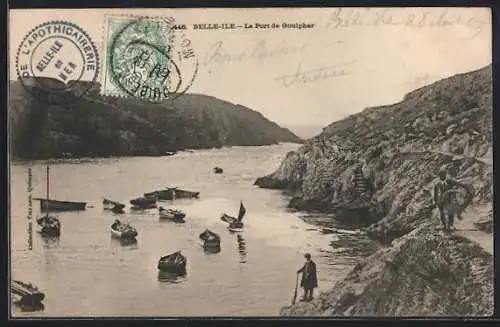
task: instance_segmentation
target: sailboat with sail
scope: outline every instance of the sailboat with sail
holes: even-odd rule
[[[227,223],[229,223],[228,229],[231,231],[235,232],[242,231],[244,225],[242,221],[242,220],[246,213],[246,209],[243,204],[244,203],[240,202],[240,207],[239,211],[238,216],[237,218],[231,216],[224,213],[221,218],[221,220]]]
[[[45,210],[45,215],[37,219],[37,223],[39,227],[38,232],[43,236],[55,237],[60,236],[61,228],[61,224],[59,220],[56,216],[49,214],[49,210]],[[49,179],[49,165],[47,165],[47,174],[46,179],[47,177],[46,186],[46,199],[49,200],[49,186],[50,188]]]

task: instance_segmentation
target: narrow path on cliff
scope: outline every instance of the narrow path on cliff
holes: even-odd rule
[[[435,153],[444,155],[452,157],[454,160],[459,159],[465,159],[463,158],[473,159],[481,162],[487,165],[493,165],[493,158],[488,156],[482,157],[478,157],[462,155],[455,154],[450,152],[446,152],[434,150],[413,151],[409,150],[400,150],[401,152],[408,153]]]
[[[478,218],[486,216],[492,208],[492,204],[476,204],[470,206],[463,214],[463,220],[456,219],[455,226],[457,229],[455,232],[456,235],[460,235],[479,245],[487,252],[493,255],[493,243],[494,239],[493,235],[482,231],[477,228],[474,223],[477,222]],[[433,150],[425,150],[423,151],[404,151],[402,152],[419,153],[436,153],[452,157],[454,160],[467,158],[479,161],[489,166],[493,166],[493,158],[487,156],[483,157],[474,157],[463,155],[458,155],[453,153]]]
[[[493,163],[493,159],[490,157],[475,157],[463,155],[458,155],[453,153],[432,150],[428,152],[441,154],[445,155],[450,156],[454,159],[462,159],[467,158],[476,160],[481,162],[487,165],[492,165]]]
[[[488,215],[492,208],[491,204],[481,204],[479,205],[473,205],[466,210],[463,214],[463,220],[457,220],[455,223],[456,230],[454,234],[462,236],[478,244],[487,252],[493,255],[493,245],[494,239],[493,235],[482,231],[477,228],[474,223],[481,217]]]

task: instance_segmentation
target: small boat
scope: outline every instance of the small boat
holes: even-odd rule
[[[141,206],[131,206],[130,210],[139,211],[145,210],[158,208],[156,204],[147,204],[149,205]]]
[[[37,221],[39,227],[38,232],[43,236],[53,237],[57,237],[60,236],[61,230],[61,225],[60,221],[57,217],[53,216],[51,216],[47,214],[47,215],[38,218]]]
[[[221,220],[229,224],[228,229],[231,231],[240,231],[243,229],[244,225],[242,221],[242,220],[246,213],[246,209],[241,201],[240,206],[239,213],[237,218],[230,216],[224,213],[221,218]]]
[[[166,156],[172,156],[178,153],[176,152],[178,151],[167,151],[163,154]]]
[[[219,167],[214,167],[213,171],[214,171],[215,174],[221,174],[223,173],[223,169]]]
[[[156,208],[156,197],[140,197],[135,199],[129,200],[132,205],[134,210],[147,209]]]
[[[42,305],[41,301],[42,302],[45,297],[45,294],[39,290],[36,286],[30,283],[26,283],[21,281],[13,280],[11,282],[11,292],[14,303],[23,306],[33,307],[38,307]]]
[[[86,202],[79,202],[63,201],[46,199],[38,198],[33,198],[40,201],[40,211],[45,212],[52,211],[50,212],[59,211],[81,211],[86,209]]]
[[[61,223],[57,217],[49,214],[49,210],[45,210],[45,215],[41,217],[37,218],[38,232],[43,236],[52,237],[56,237],[60,236],[61,230]],[[49,180],[50,180],[49,175],[49,167],[47,164],[46,177],[46,194],[47,200],[49,197],[49,191],[50,187]]]
[[[111,210],[113,213],[117,214],[121,214],[125,213],[123,209],[124,208],[124,204],[123,206],[119,205],[114,206]]]
[[[166,209],[162,207],[159,207],[159,211],[160,219],[164,219],[175,220],[183,221],[186,215],[184,212],[178,210],[170,209]]]
[[[138,234],[135,228],[128,224],[124,224],[118,220],[114,220],[116,221],[111,225],[111,235],[116,238],[121,239],[132,239],[136,238]]]
[[[177,252],[161,257],[158,263],[157,267],[160,271],[167,272],[183,274],[186,273],[186,269],[187,261],[186,257],[181,254],[181,251],[177,251]]]
[[[104,198],[103,201],[103,203],[104,209],[108,210],[112,210],[113,208],[118,207],[124,208],[125,206],[125,204],[121,204],[121,203]]]
[[[202,242],[203,247],[206,248],[220,248],[220,236],[217,234],[207,229],[199,235],[199,237]]]
[[[145,193],[144,194],[145,197],[151,197],[156,196],[158,200],[173,200],[181,198],[198,198],[199,196],[199,192],[195,192],[176,188],[167,188],[167,189]]]

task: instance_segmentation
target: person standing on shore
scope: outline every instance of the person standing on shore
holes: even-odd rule
[[[311,256],[308,252],[304,256],[306,261],[303,267],[297,271],[297,275],[298,274],[302,273],[301,283],[300,286],[304,289],[304,293],[303,298],[299,301],[311,301],[313,298],[313,290],[318,286],[317,281],[317,274],[316,267],[315,263],[311,260]]]
[[[438,172],[439,179],[434,188],[434,203],[438,208],[441,222],[444,230],[448,232],[454,229],[454,220],[455,216],[462,220],[461,214],[471,202],[474,194],[472,186],[467,184],[462,183],[456,180],[447,174],[446,170],[442,169]],[[464,203],[458,204],[457,197],[457,188],[463,188],[466,193]]]

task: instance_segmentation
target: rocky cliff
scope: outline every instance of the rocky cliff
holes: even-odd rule
[[[429,229],[430,226],[421,226],[403,237],[394,241],[391,247],[379,251],[358,263],[345,279],[336,284],[332,290],[321,294],[311,302],[300,303],[296,305],[282,308],[281,314],[287,316],[488,316],[493,314],[494,294],[494,280],[493,257],[479,246],[460,236],[453,235],[445,236]]]
[[[336,219],[357,220],[365,224],[364,232],[387,247],[359,262],[346,278],[336,284],[332,290],[320,295],[314,300],[282,309],[282,315],[389,316],[445,316],[460,315],[465,316],[492,315],[493,309],[492,211],[493,187],[492,152],[492,66],[479,70],[450,77],[409,93],[398,104],[368,109],[327,126],[321,134],[307,141],[297,151],[289,153],[276,171],[257,180],[255,184],[261,187],[287,190],[294,195],[289,204],[293,208],[337,213]],[[440,222],[432,200],[432,191],[441,168],[457,179],[472,185],[474,189],[474,199],[464,223],[466,227],[450,235],[435,231]],[[473,208],[486,208],[487,215],[477,213]],[[476,229],[473,235],[468,235],[470,229]]]
[[[476,71],[453,76],[407,94],[401,102],[387,106],[370,108],[327,126],[320,135],[306,141],[297,151],[289,153],[276,171],[257,180],[255,184],[261,187],[290,190],[294,195],[289,205],[293,208],[326,212],[340,212],[339,216],[349,219],[360,218],[370,226],[366,231],[376,238],[388,236],[393,239],[406,234],[424,222],[436,218],[432,214],[432,191],[439,169],[443,168],[458,179],[472,184],[475,190],[475,201],[481,203],[492,201],[492,70],[489,66]],[[365,179],[361,184],[356,176],[361,171]]]
[[[99,95],[99,84],[93,85],[88,95],[71,101],[64,105],[46,105],[31,96],[36,90],[27,91],[19,82],[10,82],[9,111],[11,119],[12,150],[15,158],[40,159],[67,156],[77,157],[88,156],[161,155],[168,151],[190,148],[194,149],[238,145],[268,145],[280,142],[290,142],[301,143],[301,139],[288,130],[270,121],[257,112],[243,106],[230,103],[213,97],[196,94],[187,94],[178,98],[174,102],[154,103],[125,98],[106,97]]]

